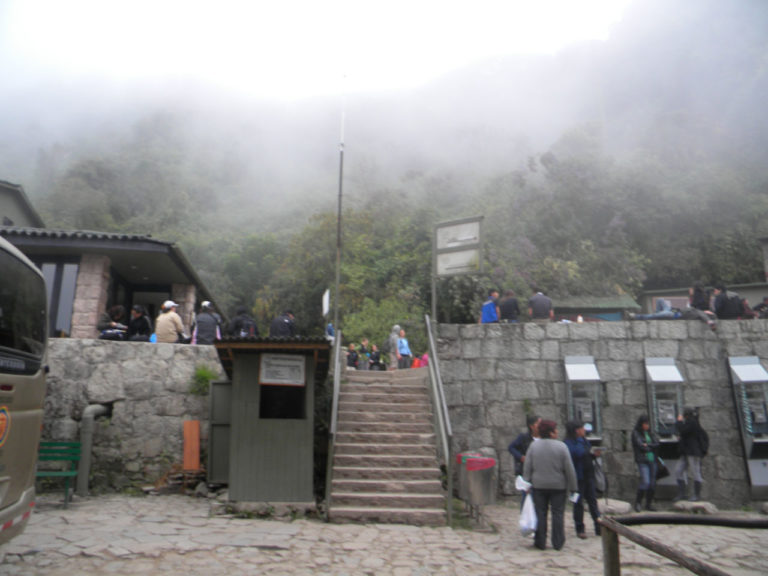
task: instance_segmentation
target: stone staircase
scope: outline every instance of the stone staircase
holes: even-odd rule
[[[371,522],[422,525],[446,525],[446,494],[442,487],[432,420],[432,408],[428,391],[428,368],[384,372],[370,371],[347,371],[340,392],[329,518],[335,522]]]

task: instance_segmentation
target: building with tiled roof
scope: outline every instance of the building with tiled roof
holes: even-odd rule
[[[45,228],[42,218],[35,211],[21,186],[0,181],[0,235],[17,247],[42,270],[48,287],[50,335],[93,339],[98,336],[96,325],[101,314],[110,306],[120,304],[128,310],[135,304],[146,306],[151,318],[155,317],[163,301],[170,299],[179,304],[179,313],[188,329],[198,300],[214,300],[180,249],[174,244],[143,235],[79,230],[61,230]]]

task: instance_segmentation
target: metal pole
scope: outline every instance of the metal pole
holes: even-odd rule
[[[340,331],[339,320],[339,299],[342,245],[342,206],[343,184],[344,144],[345,112],[346,98],[344,98],[342,106],[339,153],[339,172],[338,195],[337,229],[336,256],[336,272],[334,298],[334,333],[336,334]],[[336,339],[334,345],[341,344]]]

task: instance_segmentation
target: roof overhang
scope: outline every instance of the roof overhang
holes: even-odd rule
[[[0,227],[0,234],[17,247],[33,261],[42,257],[69,258],[79,257],[85,254],[97,254],[109,257],[111,266],[115,274],[133,286],[135,290],[173,284],[193,284],[205,300],[215,301],[180,249],[173,244],[157,240],[148,236],[143,236],[83,231],[69,231],[31,228]]]
[[[30,220],[31,225],[37,226],[43,228],[45,225],[39,213],[34,208],[24,190],[22,186],[5,181],[0,180],[0,187],[1,187],[11,192],[16,198],[22,211],[25,213]]]

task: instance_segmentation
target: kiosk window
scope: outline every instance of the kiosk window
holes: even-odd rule
[[[306,391],[306,387],[273,385],[260,385],[259,417],[262,419],[306,419],[306,414],[305,408]]]

